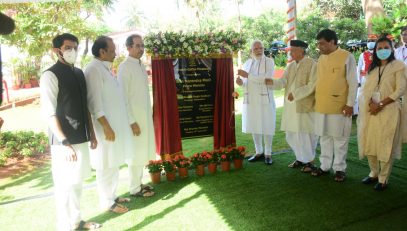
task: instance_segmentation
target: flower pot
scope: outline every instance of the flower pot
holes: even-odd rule
[[[26,88],[31,88],[31,86],[32,88],[31,83],[25,83],[24,86],[24,88],[28,89]]]
[[[208,169],[209,173],[213,174],[216,173],[217,169],[217,164],[215,163],[209,163],[208,165]]]
[[[221,164],[221,168],[223,172],[231,171],[230,170],[230,165],[231,165],[230,161],[222,161]]]
[[[171,172],[166,172],[166,175],[167,181],[175,181],[176,177],[176,175],[175,171]]]
[[[188,169],[186,168],[178,168],[178,174],[180,178],[184,178],[188,177]]]
[[[235,159],[233,160],[234,166],[234,168],[237,169],[241,169],[243,165],[243,160],[241,159]]]
[[[30,81],[31,86],[34,87],[39,87],[39,84],[38,79],[34,78],[31,78]]]
[[[150,175],[152,183],[156,184],[160,183],[161,179],[161,173],[159,172],[152,172],[154,173],[150,173]]]
[[[205,172],[205,168],[204,167],[206,166],[202,165],[198,165],[197,167],[196,165],[196,174],[199,176],[204,176]]]

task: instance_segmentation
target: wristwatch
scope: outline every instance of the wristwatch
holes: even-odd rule
[[[379,102],[379,107],[383,108],[382,107],[384,106],[383,102]]]
[[[70,141],[69,143],[68,139],[64,138],[66,139],[62,140],[61,144],[65,146],[69,146],[70,145]]]

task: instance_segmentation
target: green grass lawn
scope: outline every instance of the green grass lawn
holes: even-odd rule
[[[244,169],[225,173],[219,172],[214,175],[196,176],[191,169],[189,178],[168,183],[162,176],[162,183],[156,185],[156,195],[151,198],[137,198],[128,204],[130,211],[122,215],[99,212],[97,194],[94,185],[94,177],[86,182],[82,198],[83,218],[103,223],[104,227],[100,230],[112,231],[129,230],[288,230],[407,230],[407,160],[396,161],[390,181],[389,188],[383,192],[375,192],[372,187],[361,184],[361,179],[368,174],[367,160],[358,160],[356,138],[354,129],[349,146],[347,180],[343,183],[333,182],[333,174],[316,178],[294,169],[287,168],[288,164],[294,160],[294,155],[290,152],[273,156],[275,162],[271,167],[261,163],[244,163]],[[0,180],[0,230],[54,230],[55,224],[54,198],[45,194],[53,191],[49,164],[26,175]],[[183,140],[183,147],[187,155],[204,150],[211,150],[213,143],[211,138]],[[236,115],[236,137],[238,145],[246,145],[250,153],[254,151],[251,136],[241,133],[241,117]],[[273,151],[288,149],[283,132],[277,132],[274,141]],[[119,193],[127,197],[127,170],[124,166],[121,171],[121,180],[119,186]],[[45,197],[35,198],[4,204],[9,201],[35,196],[44,195]],[[282,110],[279,107],[277,115],[278,129]],[[404,146],[403,153],[407,152],[407,146]]]

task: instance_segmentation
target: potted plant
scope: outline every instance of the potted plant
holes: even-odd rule
[[[203,176],[205,173],[205,165],[207,162],[206,155],[202,155],[202,153],[196,153],[191,157],[191,161],[192,165],[196,168],[196,174],[199,176]]]
[[[178,170],[178,173],[180,178],[184,178],[188,177],[188,168],[190,167],[191,163],[189,159],[181,154],[174,156],[174,158],[173,160]]]
[[[219,151],[220,155],[221,169],[225,172],[230,171],[230,161],[232,160],[231,155],[231,153],[226,149],[222,149],[220,150]]]
[[[166,173],[167,180],[170,181],[174,181],[175,179],[175,175],[176,167],[175,165],[171,159],[167,159],[169,160],[164,160],[162,163],[163,168]]]
[[[219,153],[217,151],[213,151],[208,154],[208,171],[213,174],[216,173],[217,169],[217,167],[219,160]]]
[[[156,184],[160,183],[161,179],[161,172],[163,167],[162,164],[163,164],[161,160],[150,160],[148,165],[146,167],[148,168],[151,178],[152,182]]]
[[[240,146],[236,147],[230,147],[229,150],[228,150],[231,155],[235,169],[241,169],[243,165],[243,160],[245,156],[245,147],[243,146]]]

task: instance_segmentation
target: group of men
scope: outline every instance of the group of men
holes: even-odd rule
[[[237,84],[244,86],[245,91],[243,104],[242,127],[244,133],[252,133],[256,149],[256,153],[248,159],[250,163],[265,158],[265,164],[271,164],[272,135],[274,134],[276,113],[272,90],[285,88],[284,107],[280,129],[286,132],[286,139],[295,154],[296,160],[288,166],[295,169],[301,167],[301,172],[309,172],[314,176],[327,175],[332,167],[334,174],[334,180],[340,182],[345,181],[346,161],[349,137],[351,130],[353,110],[358,89],[357,68],[356,61],[351,53],[338,47],[337,33],[329,29],[323,29],[317,36],[317,46],[321,55],[317,62],[306,56],[307,43],[300,40],[290,40],[290,52],[292,60],[285,69],[283,76],[279,79],[273,79],[273,60],[264,56],[262,43],[256,40],[252,45],[252,58],[238,72]],[[320,167],[314,166],[315,151],[319,137],[321,147]],[[266,147],[263,153],[261,138],[263,133]],[[267,70],[267,63],[271,63]]]
[[[53,40],[53,50],[59,59],[54,65],[44,72],[41,78],[41,100],[42,110],[49,126],[49,138],[51,146],[52,164],[52,172],[54,184],[57,212],[57,230],[90,229],[98,229],[102,224],[82,221],[80,213],[80,199],[83,180],[90,175],[91,166],[96,170],[97,189],[101,209],[117,213],[124,213],[129,210],[124,204],[131,199],[116,196],[119,178],[119,169],[121,165],[127,164],[129,173],[129,192],[131,196],[149,197],[154,195],[153,186],[141,184],[143,169],[150,159],[155,159],[154,133],[147,76],[146,70],[140,59],[144,51],[144,45],[141,35],[132,35],[127,38],[126,45],[129,55],[120,65],[117,78],[112,74],[111,67],[116,54],[114,41],[109,37],[101,36],[93,42],[92,51],[94,58],[84,71],[74,66],[78,53],[78,38],[71,34],[66,33],[56,36]]]

